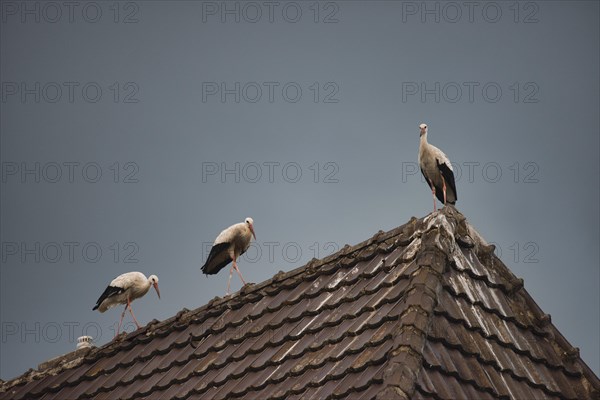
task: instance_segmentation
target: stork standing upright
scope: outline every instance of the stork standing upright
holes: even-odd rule
[[[448,158],[441,150],[427,142],[428,127],[424,123],[420,125],[420,143],[418,156],[420,169],[428,184],[432,192],[435,213],[436,209],[436,197],[444,204],[455,204],[457,200],[457,195],[452,165]]]
[[[252,218],[248,217],[244,222],[235,224],[222,231],[215,240],[208,257],[201,269],[205,274],[210,275],[217,273],[232,261],[232,264],[227,285],[227,295],[229,294],[230,284],[234,268],[244,285],[246,284],[237,265],[237,260],[239,256],[245,253],[249,247],[252,237],[256,240]]]
[[[120,275],[110,282],[108,286],[99,298],[93,310],[97,310],[102,313],[111,308],[121,304],[126,304],[121,316],[115,338],[119,333],[120,329],[126,310],[129,310],[138,329],[141,328],[133,313],[131,306],[132,301],[145,295],[149,290],[151,286],[155,289],[160,300],[160,292],[158,286],[158,277],[152,274],[148,279],[142,272],[129,272]]]

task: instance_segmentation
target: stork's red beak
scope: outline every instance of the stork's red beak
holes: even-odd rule
[[[160,300],[160,292],[158,286],[159,285],[155,282],[153,285],[153,286],[156,291],[159,298]]]
[[[256,241],[256,237],[255,232],[253,226],[254,225],[249,225],[249,227],[254,238]]]

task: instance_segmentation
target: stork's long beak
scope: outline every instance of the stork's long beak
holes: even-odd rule
[[[426,130],[424,129],[426,128],[420,128],[420,136],[424,135]]]
[[[254,225],[249,225],[249,227],[253,236],[254,236],[255,241],[256,239],[256,237],[255,232],[253,226]]]
[[[153,286],[156,291],[159,298],[160,300],[160,292],[158,286],[158,284],[156,283],[154,283]]]

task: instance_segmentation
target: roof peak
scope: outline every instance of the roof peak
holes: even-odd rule
[[[277,399],[307,397],[324,398],[351,397],[355,394],[367,398],[425,399],[439,397],[472,398],[539,397],[589,398],[600,389],[600,381],[578,356],[578,350],[569,344],[523,288],[523,284],[494,254],[494,246],[487,244],[453,205],[419,219],[412,217],[407,223],[386,232],[380,231],[358,245],[348,246],[321,260],[314,259],[294,270],[278,273],[265,282],[244,286],[239,292],[223,298],[217,297],[195,310],[184,309],[165,321],[152,320],[147,326],[129,334],[123,334],[103,347],[92,349],[69,364],[61,362],[49,371],[31,371],[1,387],[14,400],[42,398],[47,392],[62,398],[76,398],[83,392],[89,397],[110,392],[110,397],[180,398],[199,397],[216,399],[254,397]],[[130,379],[124,381],[120,378],[125,368]]]
[[[279,283],[305,273],[309,270],[315,270],[324,265],[339,262],[343,259],[370,246],[376,246],[396,237],[395,244],[407,245],[424,232],[436,228],[442,228],[450,238],[456,237],[459,244],[464,247],[472,247],[479,243],[485,244],[478,233],[466,223],[466,219],[452,204],[446,206],[419,219],[413,216],[406,223],[387,231],[380,230],[367,239],[353,246],[346,244],[338,251],[321,259],[314,258],[305,264],[289,271],[280,271],[270,278],[260,283],[249,283],[238,291],[224,297],[216,296],[200,307],[191,310],[184,307],[175,315],[165,320],[161,321],[154,319],[140,329],[129,333],[123,332],[114,339],[102,346],[75,350],[56,357],[39,364],[37,369],[32,368],[19,376],[0,383],[0,392],[25,381],[34,380],[49,374],[54,375],[62,370],[72,368],[83,362],[86,357],[91,358],[117,347],[123,342],[129,341],[139,336],[153,336],[155,331],[162,330],[169,326],[187,321],[214,307],[219,307],[227,304],[243,302],[244,297],[258,292],[271,285]],[[425,229],[418,229],[425,223]],[[472,240],[474,233],[476,240]]]

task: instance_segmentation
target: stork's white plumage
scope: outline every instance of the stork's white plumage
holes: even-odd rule
[[[247,217],[244,222],[235,224],[222,231],[215,240],[208,257],[201,269],[205,274],[216,274],[232,261],[227,287],[227,294],[229,294],[230,282],[234,268],[244,285],[246,284],[237,265],[237,258],[246,252],[250,245],[252,236],[256,239],[252,218]]]
[[[426,124],[421,124],[420,129],[419,164],[421,171],[432,191],[434,207],[434,211],[436,211],[436,197],[445,204],[455,204],[457,199],[457,195],[453,170],[450,160],[441,150],[427,142],[427,138],[428,128]]]
[[[121,316],[116,334],[118,335],[125,312],[128,308],[138,329],[141,328],[133,313],[131,306],[132,301],[145,295],[149,290],[151,286],[155,289],[160,299],[160,292],[158,286],[158,277],[152,274],[148,279],[142,272],[129,272],[121,275],[112,280],[108,286],[99,298],[93,310],[97,310],[102,313],[111,308],[121,304],[126,304]]]

